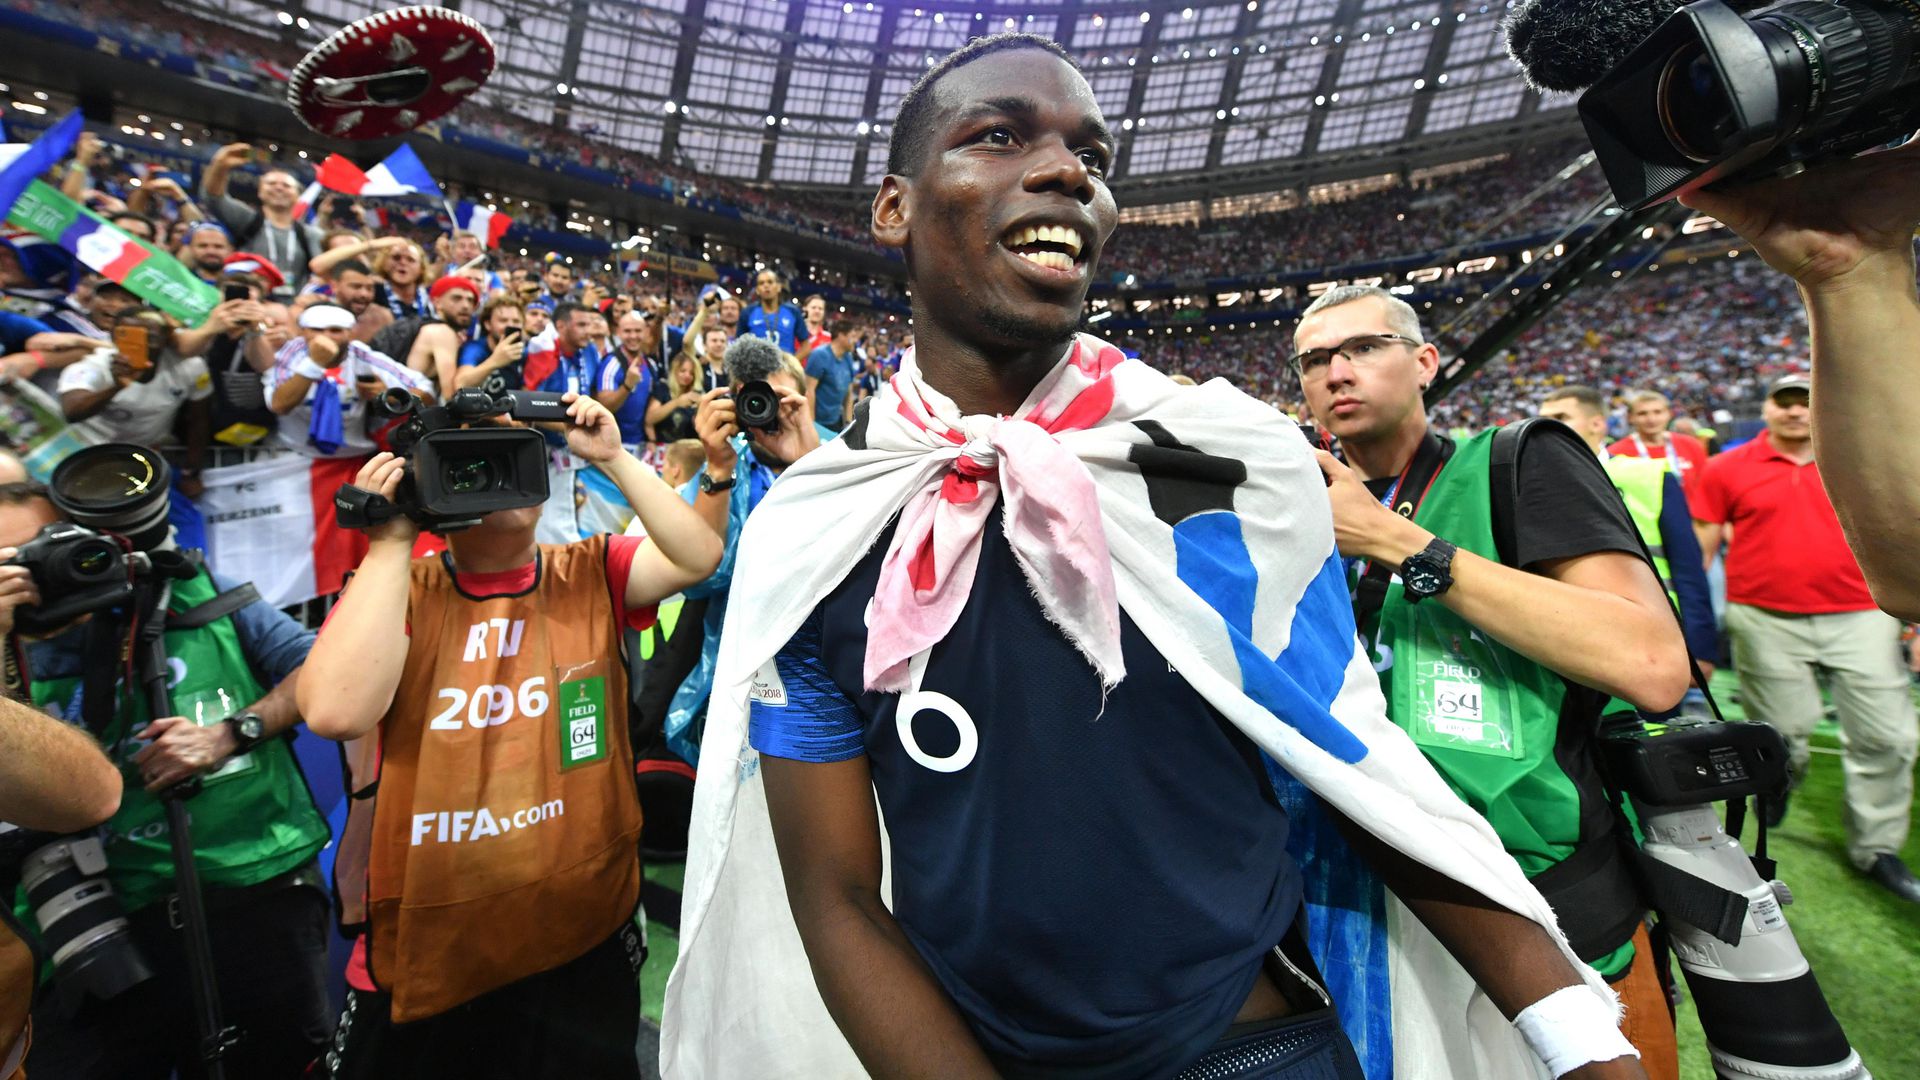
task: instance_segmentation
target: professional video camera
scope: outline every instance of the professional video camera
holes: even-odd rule
[[[1766,855],[1764,822],[1754,856],[1748,858],[1710,803],[1727,800],[1737,834],[1747,798],[1776,795],[1788,787],[1785,739],[1769,725],[1683,718],[1665,723],[1628,723],[1609,728],[1599,746],[1609,784],[1630,795],[1644,836],[1642,874],[1694,998],[1716,1073],[1729,1080],[1871,1080],[1831,1010],[1780,909],[1792,899]]]
[[[53,471],[48,498],[72,520],[47,524],[35,538],[22,546],[11,562],[28,567],[42,602],[16,612],[15,625],[27,633],[48,633],[80,617],[130,605],[138,580],[156,573],[155,562],[168,563],[179,556],[159,551],[168,534],[170,468],[162,457],[146,447],[122,443],[96,446],[77,451]],[[65,1007],[84,997],[110,999],[153,976],[132,939],[122,906],[106,876],[106,861],[99,838],[90,833],[61,836],[27,830],[9,831],[1,860],[18,871],[36,922],[52,956],[57,1000]]]
[[[1535,87],[1553,90],[1586,89],[1578,108],[1608,181],[1622,207],[1635,211],[1716,181],[1754,179],[1798,170],[1815,161],[1852,155],[1901,140],[1920,127],[1920,6],[1906,0],[1804,0],[1767,4],[1701,0],[1675,10],[1675,0],[1635,0],[1597,4],[1584,0],[1528,0],[1507,21],[1509,47]]]
[[[488,422],[501,417],[530,422],[567,423],[567,408],[559,394],[530,391],[509,391],[495,396],[475,387],[456,391],[445,405],[424,406],[410,391],[394,387],[376,399],[370,412],[401,421],[387,436],[394,452],[409,461],[393,501],[348,483],[335,496],[336,521],[345,528],[367,528],[404,514],[423,528],[440,534],[470,527],[494,511],[541,505],[549,496],[545,438],[535,430]]]

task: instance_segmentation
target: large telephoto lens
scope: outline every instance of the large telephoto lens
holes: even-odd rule
[[[22,882],[42,938],[51,955],[56,982],[69,992],[82,992],[99,1000],[109,999],[153,976],[134,942],[119,899],[106,877],[105,857],[96,838],[75,835],[53,839],[28,855],[22,865]]]
[[[124,536],[139,550],[152,550],[164,540],[168,531],[170,468],[160,454],[146,447],[128,443],[111,443],[79,450],[60,464],[48,487],[52,501],[79,525]]]

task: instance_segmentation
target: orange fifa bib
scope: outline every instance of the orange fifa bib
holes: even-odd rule
[[[414,562],[408,613],[412,643],[393,706],[380,725],[381,763],[366,870],[370,974],[392,997],[392,1020],[402,1023],[436,1015],[500,987],[571,961],[607,939],[636,911],[640,880],[637,845],[641,824],[626,724],[627,690],[619,624],[605,573],[606,537],[539,548],[535,586],[525,594],[479,599],[461,593],[442,558]]]

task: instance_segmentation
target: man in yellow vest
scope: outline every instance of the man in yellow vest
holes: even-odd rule
[[[1654,564],[1671,599],[1679,609],[1688,647],[1706,675],[1710,676],[1719,650],[1706,574],[1700,564],[1698,542],[1679,475],[1664,460],[1611,454],[1607,446],[1607,401],[1598,391],[1580,384],[1558,388],[1541,404],[1539,415],[1566,423],[1596,451],[1653,558]],[[1699,690],[1689,690],[1689,700],[1697,696]]]

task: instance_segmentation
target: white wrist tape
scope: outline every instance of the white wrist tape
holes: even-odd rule
[[[1586,986],[1572,986],[1558,990],[1523,1010],[1512,1022],[1556,1079],[1589,1063],[1609,1061],[1625,1056],[1639,1057],[1638,1052],[1619,1031],[1614,1009]]]
[[[309,355],[302,357],[293,367],[293,373],[315,382],[325,381],[325,369]]]

